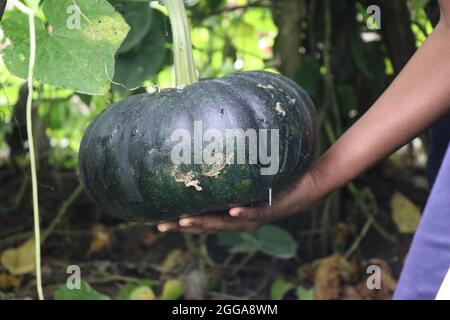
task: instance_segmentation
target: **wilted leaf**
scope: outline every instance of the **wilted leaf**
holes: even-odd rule
[[[334,255],[329,257],[322,259],[316,273],[315,278],[314,285],[315,295],[316,299],[321,300],[325,300],[338,299],[340,290],[340,283],[339,268],[341,255]]]
[[[359,273],[360,266],[355,262],[357,261],[350,261],[341,256],[340,255],[339,264],[339,275],[341,279],[342,280],[346,282],[352,282],[356,280],[357,280]]]
[[[282,278],[277,278],[274,282],[271,287],[271,299],[274,300],[282,300],[287,293],[295,288],[295,286],[293,283],[289,282]]]
[[[411,201],[406,197],[399,192],[395,192],[391,200],[392,218],[398,229],[402,233],[410,234],[415,232],[419,224],[421,216],[421,210]]]
[[[11,288],[14,288],[19,286],[21,281],[20,278],[17,277],[13,275],[5,274],[0,274],[0,291],[5,290],[7,290]]]
[[[353,287],[349,285],[345,285],[347,286],[344,286],[341,299],[346,300],[361,300],[362,298],[362,297],[358,291]]]
[[[111,242],[111,236],[109,232],[101,225],[95,225],[92,230],[91,233],[91,240],[89,249],[89,253],[93,253],[101,251],[110,246]]]
[[[29,239],[19,247],[5,250],[1,256],[1,263],[11,274],[16,275],[26,274],[35,271],[35,243],[34,239]]]
[[[54,296],[55,300],[111,300],[107,295],[100,294],[93,289],[89,284],[84,281],[81,281],[80,289],[70,289],[65,285],[61,285],[55,292]]]
[[[160,298],[162,300],[176,300],[182,297],[184,292],[184,288],[182,283],[179,280],[171,279],[165,282]]]
[[[320,260],[314,260],[313,262],[301,265],[297,270],[297,275],[300,282],[310,281],[314,281],[315,275],[320,264]]]

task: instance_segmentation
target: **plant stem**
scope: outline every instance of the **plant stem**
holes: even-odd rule
[[[209,267],[214,267],[216,264],[213,259],[209,256],[206,239],[207,241],[207,236],[205,235],[201,235],[200,238],[200,251],[201,255],[205,262]]]
[[[36,157],[34,145],[32,122],[33,87],[33,81],[36,56],[36,41],[34,16],[35,16],[34,10],[28,7],[18,0],[11,0],[12,4],[22,12],[28,15],[29,21],[30,49],[27,81],[28,87],[28,92],[26,110],[26,116],[27,132],[29,148],[32,184],[33,208],[34,225],[35,245],[35,254],[36,276],[37,290],[39,299],[44,300],[42,285],[41,263],[40,236],[39,208],[38,195],[37,175],[36,170]]]
[[[47,228],[42,234],[41,241],[42,244],[51,234],[59,223],[69,208],[82,192],[84,189],[82,185],[79,185],[72,193],[69,197],[63,204],[61,208],[58,211],[55,217],[51,222]]]
[[[188,85],[198,81],[193,55],[192,47],[192,43],[188,21],[183,0],[164,0],[163,2],[168,11],[172,29],[173,37],[173,44],[176,86]]]
[[[257,251],[251,251],[247,253],[237,266],[235,266],[231,273],[232,277],[233,276],[240,272],[252,258],[256,255]]]

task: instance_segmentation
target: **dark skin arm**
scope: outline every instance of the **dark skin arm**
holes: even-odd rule
[[[348,183],[382,159],[402,146],[422,132],[443,115],[450,110],[450,1],[441,0],[441,19],[434,31],[380,98],[312,167],[293,187],[278,196],[271,206],[231,208],[228,214],[215,214],[209,213],[181,219],[177,221],[159,224],[158,228],[161,232],[172,231],[180,231],[185,233],[198,234],[212,233],[226,230],[249,231],[256,230],[262,225],[303,211],[311,207],[336,189]]]

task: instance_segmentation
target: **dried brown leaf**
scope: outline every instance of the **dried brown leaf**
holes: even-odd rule
[[[339,268],[341,256],[337,254],[332,256],[322,259],[316,273],[315,278],[314,284],[315,296],[317,300],[325,300],[338,299],[340,291],[340,283]]]
[[[21,281],[21,279],[13,275],[5,274],[0,274],[0,291],[18,287],[20,285]]]
[[[104,226],[100,225],[96,225],[92,228],[91,235],[91,239],[89,249],[88,251],[90,254],[102,251],[103,250],[110,247],[112,240],[111,234],[110,233]]]

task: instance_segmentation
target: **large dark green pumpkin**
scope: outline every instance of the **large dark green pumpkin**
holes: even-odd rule
[[[316,134],[315,109],[306,92],[295,83],[281,75],[260,71],[233,74],[221,78],[204,80],[182,88],[165,90],[158,93],[132,96],[108,108],[88,127],[81,144],[79,158],[79,167],[82,181],[87,191],[103,210],[131,220],[151,222],[158,222],[198,213],[223,210],[236,205],[246,205],[268,199],[270,187],[274,194],[287,187],[306,171],[312,160]],[[222,165],[188,164],[175,165],[171,157],[172,149],[178,143],[170,138],[176,129],[185,129],[194,136],[194,121],[202,121],[203,133],[208,129],[217,129],[225,134],[226,129],[256,129],[279,130],[279,172],[274,175],[261,175],[262,164],[226,164]],[[204,147],[210,142],[203,142]]]

